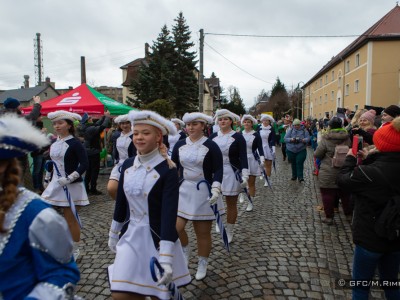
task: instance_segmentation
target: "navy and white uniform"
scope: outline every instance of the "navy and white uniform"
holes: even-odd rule
[[[65,220],[36,194],[20,187],[17,199],[6,213],[3,226],[7,231],[0,233],[0,299],[67,299],[65,292],[62,288],[68,283],[76,285],[80,278],[79,270],[72,256],[73,243],[71,235]]]
[[[235,173],[237,171],[241,172],[243,176],[249,176],[246,146],[246,142],[243,135],[232,130],[224,135],[221,131],[214,133],[209,137],[219,146],[223,156],[223,179],[221,187],[222,194],[225,196],[237,196],[242,190],[240,183],[237,179]]]
[[[133,132],[131,131],[125,135],[122,131],[114,144],[114,148],[113,150],[115,161],[115,165],[112,170],[109,179],[119,181],[120,176],[121,168],[125,160],[136,155],[137,150],[132,141]]]
[[[258,132],[252,130],[249,132],[243,131],[242,134],[246,141],[246,146],[249,171],[249,175],[256,176],[257,176],[261,175],[259,163],[257,161],[254,154],[257,152],[259,156],[264,156],[264,155],[261,138]]]
[[[168,135],[167,138],[167,143],[166,145],[168,149],[168,155],[171,157],[175,144],[180,140],[182,140],[186,138],[186,134],[181,130],[180,131],[179,129],[178,134],[174,135]]]
[[[66,177],[75,171],[81,175],[78,179],[67,185],[68,190],[75,205],[78,206],[84,206],[89,204],[87,193],[83,182],[82,175],[88,168],[88,159],[85,148],[84,148],[79,140],[71,135],[61,139],[60,137],[50,146],[50,155],[51,159],[57,166],[62,177]],[[53,168],[53,173],[51,181],[41,196],[45,199],[46,202],[54,206],[69,207],[69,204],[63,187],[58,182],[59,177],[54,167]]]
[[[119,183],[113,221],[120,223],[124,222],[129,211],[129,224],[126,231],[119,240],[116,247],[116,255],[114,263],[109,268],[110,291],[132,292],[144,295],[156,296],[161,299],[169,299],[168,289],[164,286],[158,286],[151,276],[149,266],[151,257],[156,257],[161,263],[166,261],[172,264],[174,282],[178,287],[187,284],[192,280],[185,262],[181,244],[175,227],[177,215],[179,191],[179,181],[177,168],[170,169],[164,157],[156,150],[146,155],[138,155],[134,158],[129,158],[124,162]],[[168,244],[167,250],[163,248],[162,244]]]
[[[186,139],[178,141],[172,153],[172,160],[176,163],[180,176],[179,199],[178,216],[188,220],[214,220],[215,216],[208,201],[209,193],[207,186],[203,183],[199,185],[199,190],[197,190],[197,183],[202,180],[207,180],[210,186],[220,188],[223,176],[223,171],[222,154],[217,144],[206,137],[203,137],[193,143],[189,136]],[[221,214],[225,213],[222,197],[219,197],[217,204]]]
[[[274,155],[273,155],[275,144],[276,135],[274,130],[273,129],[270,125],[266,126],[266,127],[262,125],[261,124],[259,132],[262,142],[265,160],[274,160]]]

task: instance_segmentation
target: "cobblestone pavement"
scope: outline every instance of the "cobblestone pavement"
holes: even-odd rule
[[[190,284],[179,289],[187,299],[351,299],[351,290],[339,287],[338,279],[350,279],[353,249],[349,224],[341,210],[335,217],[335,223],[332,227],[321,223],[324,213],[317,212],[315,207],[320,201],[317,178],[313,174],[312,153],[310,149],[305,165],[305,183],[292,182],[290,165],[282,160],[282,156],[277,152],[277,165],[272,177],[273,191],[263,186],[263,182],[257,179],[257,196],[254,200],[254,212],[245,212],[246,203],[239,204],[239,215],[229,257],[226,252],[218,234],[213,231],[213,246],[209,261],[207,276],[203,281],[197,281],[193,278],[197,268],[196,250],[192,250],[190,262],[190,270],[193,279]],[[82,231],[81,256],[77,261],[81,271],[81,279],[77,291],[78,295],[87,299],[111,299],[106,268],[113,262],[114,254],[107,249],[108,232],[112,217],[114,203],[107,195],[90,197],[91,204],[81,209],[80,214],[84,227]],[[108,175],[99,175],[99,189],[105,192]],[[383,292],[374,290],[371,299],[383,299]],[[188,231],[193,246],[195,242],[192,226],[189,226]]]

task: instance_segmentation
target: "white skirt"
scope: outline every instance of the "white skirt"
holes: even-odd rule
[[[252,176],[260,176],[261,174],[260,170],[260,166],[256,159],[255,159],[253,154],[248,154],[247,159],[248,157],[249,174]]]
[[[121,173],[120,173],[123,162],[120,162],[114,166],[112,170],[110,175],[109,180],[114,180],[119,181],[119,180]]]
[[[215,216],[211,208],[208,200],[209,192],[206,184],[202,182],[199,186],[199,190],[197,190],[197,183],[189,180],[184,180],[180,186],[179,195],[178,216],[185,219],[190,220],[215,220]],[[217,201],[217,206],[219,211],[221,215],[225,213],[225,209],[222,197],[219,197]]]
[[[221,186],[221,190],[223,195],[226,196],[237,196],[242,190],[242,189],[239,182],[236,178],[235,174],[231,165],[229,164],[223,164],[223,178]]]
[[[272,160],[274,159],[271,151],[271,148],[267,145],[268,146],[264,146],[263,148],[265,160]]]
[[[150,261],[153,256],[159,259],[159,254],[154,245],[150,230],[149,224],[136,224],[132,220],[126,232],[119,241],[116,248],[116,255],[114,263],[108,267],[110,286],[111,292],[131,292],[149,296],[154,296],[163,299],[170,299],[168,290],[166,286],[157,286],[157,283],[153,281],[150,271]],[[190,274],[185,262],[181,244],[179,238],[175,243],[175,248],[173,254],[174,258],[172,266],[173,272],[173,280],[176,286],[180,286],[185,285],[191,282]]]
[[[59,185],[54,175],[53,178],[47,187],[44,191],[41,196],[45,201],[51,205],[55,206],[64,207],[68,207],[70,206],[65,192],[62,186]],[[75,206],[85,206],[89,204],[87,193],[84,185],[83,180],[82,182],[78,182],[67,184],[67,187],[71,197],[71,200],[74,202]]]

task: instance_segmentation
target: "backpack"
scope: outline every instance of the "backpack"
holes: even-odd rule
[[[332,158],[332,167],[339,168],[341,168],[343,165],[346,158],[348,152],[350,148],[346,145],[340,144],[335,146],[334,154]]]
[[[380,214],[376,219],[374,229],[377,235],[381,237],[392,241],[400,238],[400,195],[397,194],[392,196],[388,201],[382,212]]]

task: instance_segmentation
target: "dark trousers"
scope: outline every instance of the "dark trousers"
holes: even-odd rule
[[[291,163],[292,171],[292,178],[296,179],[300,179],[299,180],[304,178],[303,174],[304,166],[305,158],[306,160],[307,151],[308,150],[304,149],[300,151],[295,153],[288,150],[287,151],[288,158]]]
[[[97,188],[97,181],[99,173],[100,165],[100,157],[99,153],[94,155],[89,155],[88,157],[89,165],[85,175],[85,185],[87,190],[95,191]]]
[[[340,198],[342,204],[343,210],[345,215],[352,215],[351,194],[346,192],[345,192],[340,189],[336,188],[320,188],[321,194],[322,199],[324,207],[324,211],[327,218],[333,218],[334,214],[334,210],[335,204]]]
[[[281,149],[284,161],[285,159],[286,161],[286,155],[287,157],[286,150],[286,143],[282,142],[281,145]]]
[[[34,189],[39,190],[44,190],[43,185],[43,177],[44,165],[45,161],[44,160],[43,155],[40,154],[32,157],[33,165],[32,175],[33,185]]]

